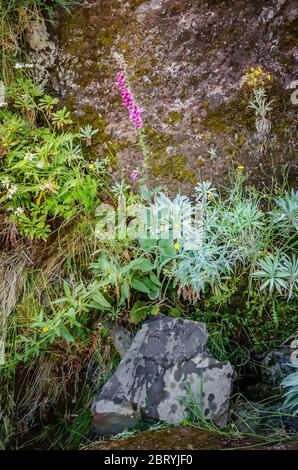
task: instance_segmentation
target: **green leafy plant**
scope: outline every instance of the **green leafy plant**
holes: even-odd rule
[[[66,125],[72,124],[72,120],[70,116],[70,112],[68,111],[67,111],[66,107],[63,107],[63,108],[57,111],[52,113],[51,118],[54,125],[55,126],[59,129],[63,129]]]
[[[8,89],[10,104],[14,108],[14,112],[8,111],[2,107],[0,111],[0,136],[3,152],[3,165],[0,171],[0,212],[4,212],[18,228],[20,234],[31,239],[38,238],[46,239],[63,219],[68,221],[80,214],[88,214],[96,206],[104,180],[105,167],[101,165],[90,165],[84,161],[80,137],[74,133],[68,132],[57,132],[45,118],[44,113],[53,120],[57,128],[65,127],[71,121],[69,112],[64,109],[53,113],[53,108],[57,101],[46,95],[32,82],[27,79],[19,80]],[[43,124],[35,124],[37,118]]]
[[[80,134],[79,132],[80,137],[86,141],[86,145],[89,147],[91,146],[92,142],[92,137],[98,133],[98,129],[93,129],[91,125],[88,125],[83,128],[80,128]]]
[[[158,278],[154,272],[154,265],[146,258],[139,257],[122,266],[114,259],[109,259],[105,254],[101,254],[97,261],[91,264],[91,268],[96,278],[88,286],[89,297],[92,307],[112,313],[113,316],[117,316],[126,303],[129,307],[133,290],[142,294],[146,294],[152,301],[156,300],[160,291],[161,284]]]
[[[74,342],[74,336],[70,333],[75,329],[76,338],[82,336],[83,332],[82,325],[78,320],[83,314],[88,312],[90,306],[86,300],[86,290],[82,284],[78,285],[72,290],[68,284],[64,281],[64,297],[59,298],[51,302],[52,306],[60,305],[62,307],[58,311],[54,309],[54,316],[45,321],[43,312],[40,312],[39,321],[33,323],[32,326],[41,329],[43,335],[46,335],[49,342],[52,343],[56,339],[61,337],[70,342]]]
[[[39,101],[38,103],[39,109],[44,110],[47,116],[50,118],[54,109],[55,106],[59,103],[59,99],[48,95],[44,95]]]

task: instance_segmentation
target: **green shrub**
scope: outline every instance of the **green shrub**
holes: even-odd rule
[[[2,168],[0,172],[0,212],[4,213],[12,223],[16,224],[19,234],[31,239],[38,238],[45,239],[65,221],[68,221],[78,215],[94,214],[96,205],[100,201],[99,196],[104,185],[105,172],[104,165],[99,161],[92,164],[84,159],[83,144],[80,132],[74,133],[66,129],[71,122],[69,114],[65,109],[53,111],[58,101],[48,96],[38,86],[28,79],[18,79],[7,91],[10,109],[0,108],[0,137],[2,144]]]
[[[139,215],[144,224],[139,243],[161,273],[160,278],[168,277],[167,302],[180,300],[184,305],[184,314],[208,323],[208,327],[223,347],[232,349],[235,343],[243,347],[263,349],[276,344],[292,332],[298,315],[293,314],[298,303],[297,228],[297,215],[298,193],[280,190],[276,193],[260,193],[254,188],[245,185],[245,179],[242,172],[237,171],[236,178],[231,184],[230,189],[215,189],[210,182],[200,183],[196,189],[196,206],[189,198],[178,196],[172,200],[164,194],[156,194],[154,201]],[[285,327],[282,331],[278,325],[282,323]],[[260,329],[260,321],[266,324]],[[148,210],[151,216],[149,225]]]

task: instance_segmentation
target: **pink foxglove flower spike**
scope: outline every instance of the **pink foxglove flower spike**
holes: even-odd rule
[[[142,110],[135,102],[133,95],[127,84],[124,70],[120,70],[117,75],[116,87],[120,90],[120,95],[122,99],[122,104],[128,109],[129,113],[129,120],[135,123],[135,128],[140,130],[143,126],[143,121],[141,116]]]

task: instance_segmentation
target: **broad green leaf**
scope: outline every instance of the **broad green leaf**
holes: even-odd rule
[[[157,246],[157,240],[155,239],[149,239],[145,238],[147,239],[141,239],[139,240],[140,244],[145,250],[149,250]]]
[[[151,280],[156,286],[161,287],[162,284],[161,283],[158,278],[154,272],[151,272],[150,275],[149,274]]]
[[[148,259],[144,258],[139,258],[137,259],[132,261],[125,266],[121,268],[121,272],[124,273],[128,272],[131,270],[138,270],[145,273],[150,271],[155,268],[154,267],[153,265]]]
[[[59,331],[61,335],[65,340],[69,342],[73,342],[74,341],[74,337],[70,334],[67,328],[63,325],[62,325],[59,327]]]
[[[131,284],[134,289],[141,292],[145,293],[149,295],[150,293],[150,289],[148,288],[146,284],[138,279],[133,279]]]
[[[98,292],[94,293],[93,294],[93,300],[94,302],[90,305],[94,304],[95,301],[99,306],[105,309],[112,309],[112,307],[110,303],[108,301],[99,290]]]
[[[130,323],[137,324],[141,321],[145,320],[149,313],[149,308],[146,302],[141,301],[137,301],[133,306],[130,312]]]
[[[155,306],[157,307],[152,307],[151,310],[150,314],[151,312],[151,316],[152,315],[154,316],[159,314],[160,313],[160,309],[159,306]]]
[[[172,308],[169,313],[170,316],[176,318],[180,318],[182,315],[182,311],[180,309],[176,308]]]

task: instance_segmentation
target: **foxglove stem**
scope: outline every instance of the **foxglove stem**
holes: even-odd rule
[[[142,108],[137,104],[129,85],[129,81],[127,75],[127,65],[123,57],[119,54],[115,54],[115,58],[118,64],[120,70],[118,72],[117,77],[116,86],[119,90],[122,101],[123,106],[126,107],[129,112],[129,116],[128,117],[129,121],[133,122],[135,127],[139,145],[142,151],[143,157],[143,172],[148,190],[149,188],[149,178],[148,169],[149,151],[145,142],[144,125],[142,117]],[[134,181],[138,178],[138,174],[137,170],[133,170],[130,176],[131,180]]]

